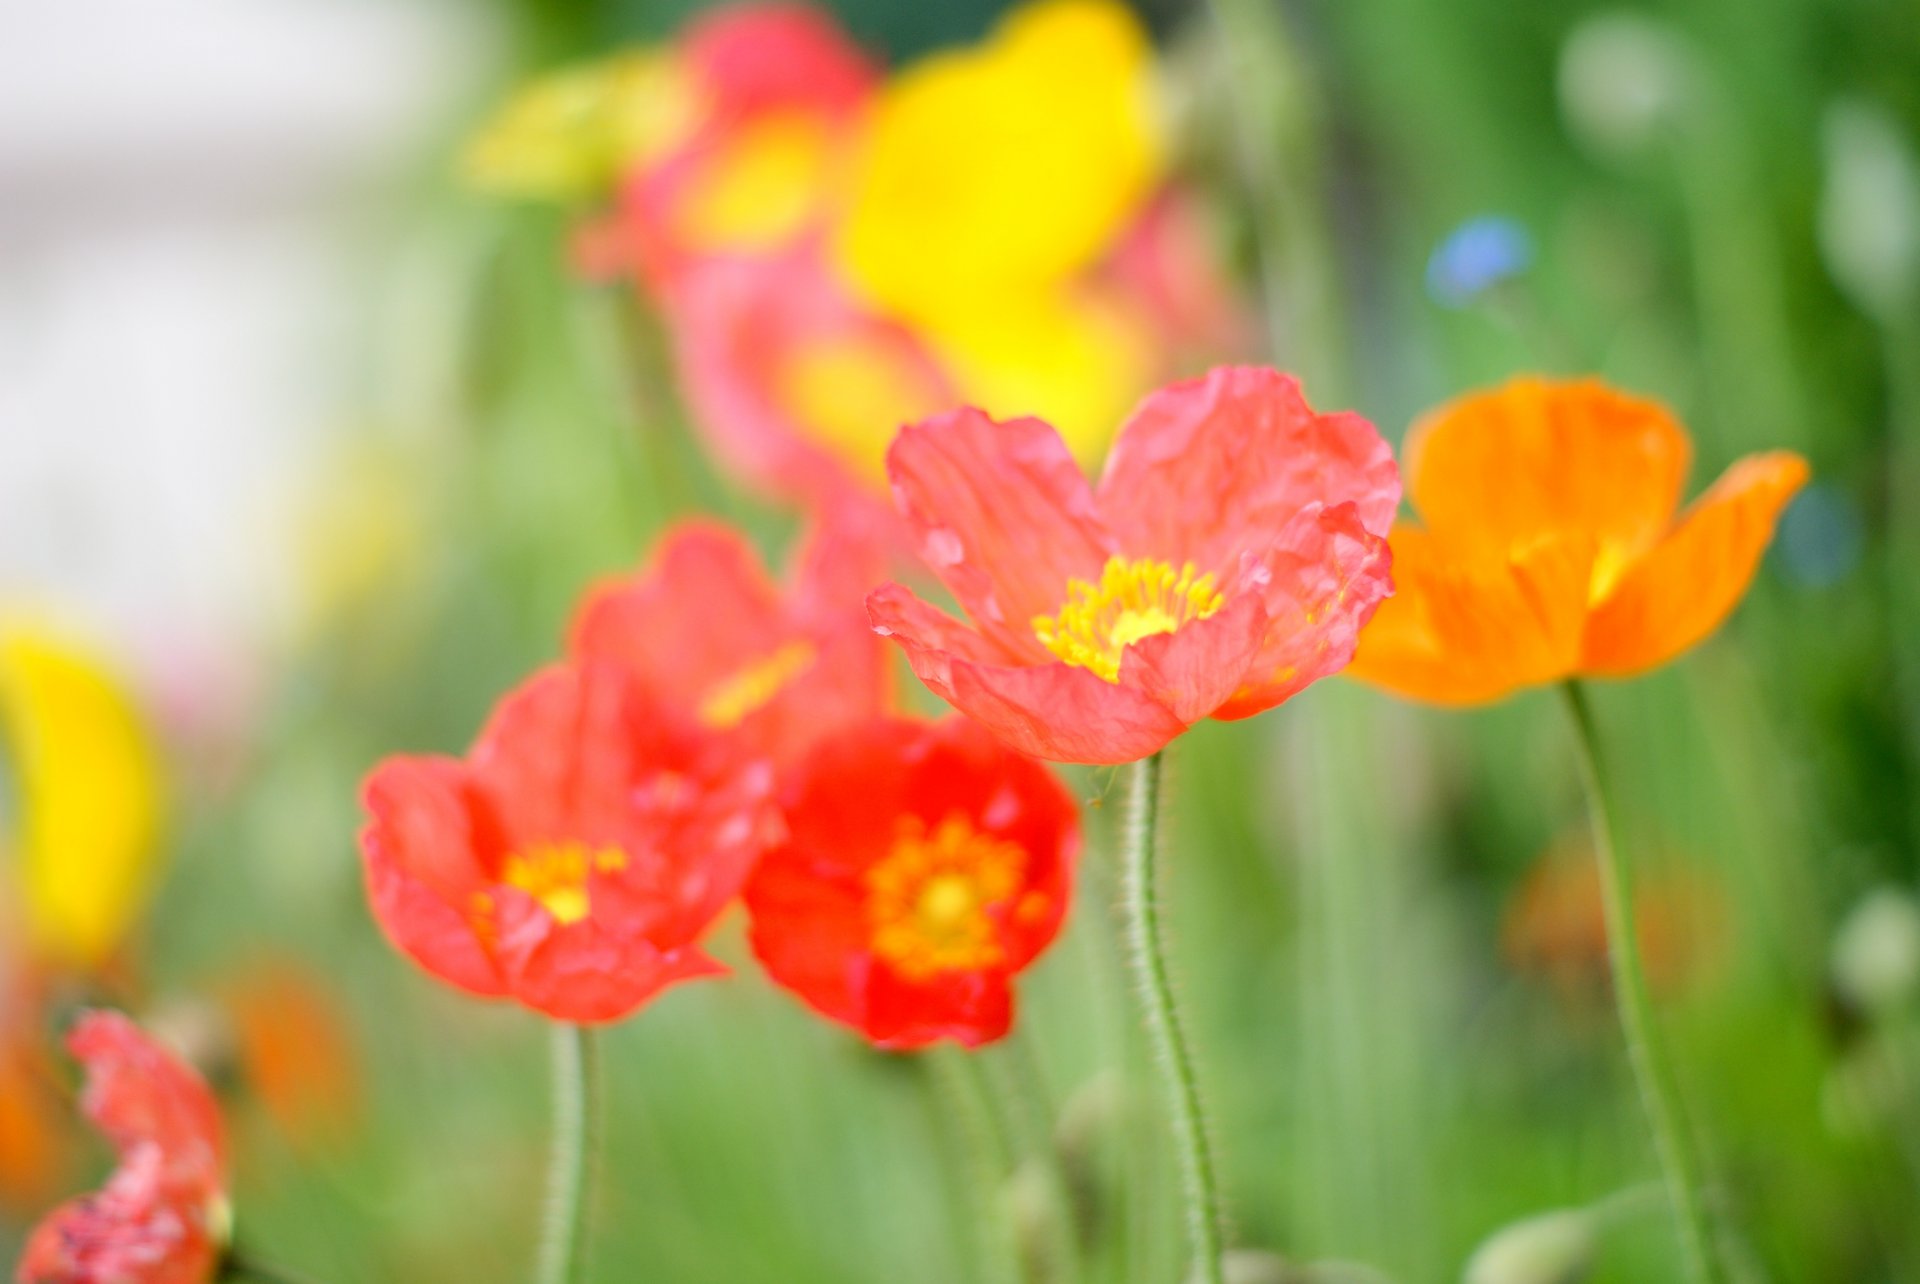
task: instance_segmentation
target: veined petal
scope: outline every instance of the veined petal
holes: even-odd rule
[[[1214,615],[1184,623],[1178,629],[1146,637],[1125,647],[1120,673],[1121,685],[1137,688],[1168,709],[1183,723],[1190,724],[1210,715],[1228,701],[1245,682],[1261,654],[1269,623],[1265,607],[1258,594],[1246,593],[1236,597]]]
[[[1096,510],[1089,485],[1057,433],[1042,421],[1021,418],[1000,423],[969,407],[903,429],[888,452],[888,470],[897,499],[917,537],[922,558],[962,603],[976,626],[1007,649],[1038,662],[1050,658],[1033,634],[1032,619],[1058,610],[1071,578],[1096,579],[1114,545]]]
[[[1013,664],[1018,658],[966,625],[928,603],[900,584],[889,583],[876,590],[868,599],[869,616],[874,633],[899,641],[916,675],[938,696],[952,703],[951,661],[957,658],[988,664]]]
[[[1806,461],[1795,453],[1780,451],[1747,457],[1735,463],[1691,508],[1674,530],[1627,570],[1587,623],[1581,668],[1594,673],[1622,676],[1652,668],[1675,657],[1711,634],[1742,599],[1772,536],[1780,513],[1810,475]]]
[[[1361,631],[1392,591],[1393,556],[1386,541],[1366,528],[1358,506],[1348,503],[1326,510],[1310,508],[1296,516],[1274,548],[1261,557],[1247,556],[1240,580],[1249,583],[1258,577],[1266,605],[1265,637],[1258,658],[1232,701],[1214,713],[1227,719],[1249,716],[1284,702],[1313,682],[1343,670],[1352,659]]]
[[[1050,761],[1101,764],[1130,763],[1158,751],[1188,727],[1173,710],[1143,691],[1103,680],[1089,670],[1057,663],[1028,666],[997,666],[950,658],[951,704],[981,723],[1003,743],[1023,753]]]
[[[1593,561],[1592,538],[1578,535],[1546,536],[1509,557],[1494,558],[1459,548],[1430,531],[1402,523],[1393,533],[1395,596],[1383,603],[1362,635],[1348,675],[1410,698],[1445,704],[1477,704],[1499,699],[1516,689],[1569,676],[1577,666]]]
[[[1475,544],[1504,551],[1555,533],[1585,533],[1596,540],[1596,573],[1605,578],[1650,545],[1665,531],[1678,502],[1692,452],[1685,432],[1662,404],[1618,391],[1595,379],[1559,381],[1528,377],[1454,400],[1423,418],[1409,434],[1404,454],[1410,495],[1427,528],[1455,545]]]
[[[1174,384],[1147,397],[1121,431],[1098,487],[1098,503],[1121,545],[1132,551],[1195,564],[1218,573],[1232,569],[1239,549],[1267,546],[1299,512],[1309,507],[1354,503],[1367,530],[1385,533],[1400,499],[1399,477],[1387,444],[1366,420],[1350,413],[1318,414],[1307,405],[1296,379],[1265,367],[1219,367],[1203,378]]]

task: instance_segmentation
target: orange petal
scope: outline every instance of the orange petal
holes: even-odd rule
[[[1780,512],[1809,477],[1807,461],[1793,452],[1779,451],[1747,457],[1736,462],[1691,508],[1675,529],[1643,558],[1628,567],[1614,590],[1595,610],[1585,632],[1582,669],[1595,673],[1622,677],[1663,664],[1707,637],[1741,600],[1773,533]]]
[[[1690,446],[1684,430],[1661,404],[1624,394],[1595,379],[1555,381],[1529,377],[1457,399],[1424,417],[1409,434],[1404,454],[1410,496],[1429,529],[1453,541],[1481,543],[1501,551],[1553,533],[1584,533],[1597,540],[1597,574],[1602,577],[1658,540],[1672,519],[1689,464]]]
[[[1396,595],[1384,602],[1360,638],[1358,654],[1345,673],[1408,698],[1443,704],[1476,704],[1494,701],[1521,687],[1554,680],[1571,673],[1577,660],[1595,547],[1590,537],[1568,535],[1541,537],[1510,556],[1491,557],[1402,522],[1392,534]]]

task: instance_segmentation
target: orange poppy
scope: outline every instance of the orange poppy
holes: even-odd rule
[[[1808,478],[1807,462],[1792,451],[1774,451],[1741,458],[1685,512],[1675,515],[1692,453],[1688,434],[1662,404],[1618,391],[1595,379],[1559,381],[1528,377],[1442,405],[1412,429],[1404,452],[1403,473],[1421,524],[1400,520],[1391,535],[1397,595],[1383,603],[1364,633],[1349,674],[1407,697],[1447,704],[1487,703],[1523,687],[1581,676],[1627,676],[1660,666],[1709,636],[1743,597],[1785,505]]]

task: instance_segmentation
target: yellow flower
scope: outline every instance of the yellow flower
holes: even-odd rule
[[[1145,317],[1114,299],[1094,292],[1069,292],[1062,290],[1029,296],[1005,295],[989,319],[962,314],[925,327],[925,336],[956,384],[960,400],[1002,418],[1034,414],[1053,424],[1077,459],[1088,468],[1098,464],[1115,429],[1148,391],[1161,362]]]
[[[873,306],[915,322],[984,326],[1008,290],[1027,294],[1059,286],[1103,257],[1159,178],[1164,152],[1151,46],[1132,13],[1113,0],[1042,0],[1014,11],[980,47],[931,55],[900,73],[877,95],[835,245],[842,271]]]
[[[470,140],[460,163],[464,179],[477,189],[503,195],[553,201],[572,201],[605,192],[626,167],[662,155],[683,141],[698,123],[702,109],[699,93],[678,58],[663,49],[643,49],[552,73],[526,85]]]
[[[12,839],[31,948],[37,956],[63,966],[95,967],[111,954],[146,904],[151,886],[162,804],[159,761],[149,732],[129,693],[99,658],[47,629],[23,624],[0,628],[0,723],[13,769],[17,833]]]

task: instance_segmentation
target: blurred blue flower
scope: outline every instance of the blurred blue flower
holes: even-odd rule
[[[1858,504],[1844,491],[1817,481],[1805,489],[1790,505],[1781,519],[1777,537],[1781,562],[1789,579],[1807,588],[1825,588],[1838,583],[1851,573],[1860,560],[1865,538],[1864,523]]]
[[[1462,308],[1470,305],[1488,290],[1524,273],[1533,260],[1533,244],[1528,232],[1515,220],[1501,216],[1480,216],[1461,224],[1436,248],[1427,265],[1426,282],[1430,296],[1445,307]]]

